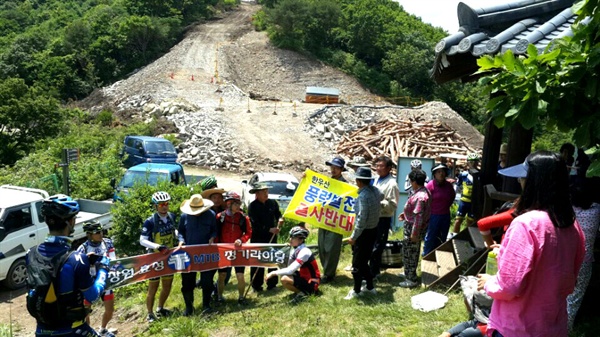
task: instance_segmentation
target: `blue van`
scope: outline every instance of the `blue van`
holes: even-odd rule
[[[138,164],[150,162],[155,163],[175,163],[177,159],[177,153],[172,143],[168,139],[146,136],[125,136],[123,154],[127,154],[127,157],[124,161],[124,166],[128,168]]]
[[[133,166],[126,171],[120,182],[116,186],[114,179],[110,182],[115,190],[113,197],[113,201],[118,201],[122,200],[119,196],[120,193],[125,193],[137,183],[147,184],[153,186],[157,186],[159,181],[168,181],[177,185],[186,185],[188,182],[182,165],[178,163],[144,163]]]

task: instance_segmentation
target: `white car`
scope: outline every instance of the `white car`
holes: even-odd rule
[[[259,182],[263,182],[270,186],[269,191],[269,198],[278,202],[281,209],[285,210],[292,198],[299,184],[298,179],[289,173],[257,172],[248,180],[242,180],[242,191],[241,198],[244,205],[247,209],[250,203],[255,200],[255,195],[249,193],[253,185]]]

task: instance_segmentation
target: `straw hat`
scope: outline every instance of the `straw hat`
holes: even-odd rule
[[[182,202],[180,209],[183,213],[190,215],[198,215],[209,209],[214,205],[213,202],[207,199],[203,199],[200,194],[193,194],[191,198]]]
[[[225,190],[221,188],[216,187],[214,188],[208,189],[204,191],[201,192],[201,194],[202,198],[207,199],[209,199],[211,195],[216,194],[222,194],[226,192]]]

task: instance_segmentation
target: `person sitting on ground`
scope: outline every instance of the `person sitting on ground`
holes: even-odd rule
[[[177,231],[174,214],[169,211],[169,203],[172,197],[166,192],[160,191],[152,194],[152,203],[156,211],[153,215],[146,219],[143,225],[139,241],[142,246],[145,247],[148,253],[157,252],[164,254],[169,254],[169,248],[178,244],[176,250],[180,249],[184,241]],[[155,296],[159,286],[159,280],[162,285],[162,289],[159,298],[156,312],[159,316],[164,317],[170,316],[172,312],[164,307],[166,301],[170,295],[173,279],[173,275],[169,275],[158,278],[153,278],[149,280],[149,285],[146,300],[146,306],[148,311],[147,320],[150,324],[158,318],[152,311],[154,304]]]
[[[280,276],[283,287],[291,291],[296,294],[292,302],[294,304],[304,300],[308,295],[317,294],[319,290],[320,278],[320,273],[317,262],[310,248],[306,247],[305,242],[309,234],[308,230],[301,226],[295,226],[290,231],[290,245],[294,250],[290,255],[288,267],[269,272],[266,277],[267,283],[269,279]]]
[[[239,195],[234,192],[228,192],[224,198],[227,205],[227,209],[217,215],[218,239],[218,243],[233,243],[237,249],[244,243],[248,242],[252,235],[252,229],[249,217],[244,214],[241,210],[241,200]],[[245,283],[244,275],[245,267],[241,267],[235,267],[236,277],[238,282],[237,286],[239,295],[238,300],[238,304],[243,305],[248,304],[244,297]],[[232,269],[229,267],[218,270],[218,297],[217,301],[221,303],[224,302],[223,293],[226,275]]]
[[[110,260],[116,260],[116,255],[115,248],[112,240],[108,238],[103,238],[103,229],[101,223],[95,220],[83,224],[83,229],[88,239],[78,247],[77,251],[88,256],[91,261],[105,256]],[[106,328],[108,323],[112,318],[115,309],[114,304],[114,294],[112,290],[107,290],[102,293],[101,298],[104,304],[104,312],[102,318],[100,331],[99,332],[100,336],[114,337],[114,330],[110,331]],[[95,266],[90,266],[90,273],[94,278],[97,274]],[[84,303],[86,307],[91,308],[92,303],[84,299]],[[89,316],[85,319],[88,324],[90,323]]]

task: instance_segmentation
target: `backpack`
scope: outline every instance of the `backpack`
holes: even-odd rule
[[[38,323],[42,323],[51,326],[55,326],[71,322],[68,311],[63,299],[57,295],[60,271],[71,254],[66,250],[52,257],[44,257],[38,250],[38,246],[34,246],[30,251],[28,255],[27,276],[28,293],[26,299],[26,304],[28,312],[35,318]]]

